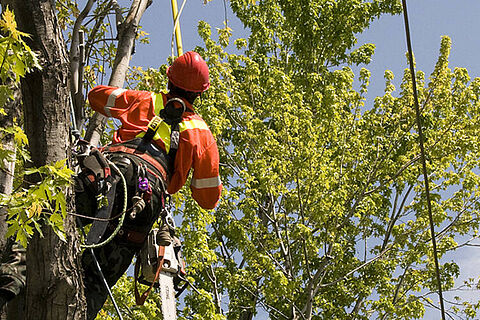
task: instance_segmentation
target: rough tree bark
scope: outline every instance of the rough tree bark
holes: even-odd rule
[[[31,35],[30,47],[39,54],[42,70],[29,73],[22,81],[22,88],[25,122],[25,131],[28,137],[33,165],[37,167],[67,158],[69,146],[69,64],[63,36],[56,20],[54,2],[49,0],[24,0],[12,1],[9,5],[14,10],[19,29]],[[27,250],[27,286],[25,319],[85,319],[85,312],[80,257],[80,248],[73,216],[68,216],[64,222],[66,241],[62,242],[48,226],[42,228],[44,239],[37,234],[30,240]]]
[[[118,28],[118,41],[117,51],[112,72],[109,83],[110,86],[122,87],[125,79],[135,41],[137,29],[141,18],[144,12],[152,2],[152,0],[134,0],[127,16],[122,24]],[[85,140],[89,141],[91,145],[97,146],[106,123],[106,118],[102,115],[96,112],[95,113],[90,120],[85,136]]]
[[[15,143],[13,135],[9,134],[3,136],[0,140],[3,149],[8,150],[13,152],[12,161],[5,161],[2,165],[2,170],[0,170],[0,193],[10,195],[13,190],[13,186],[15,166]],[[0,127],[9,128],[14,125],[14,118],[19,118],[21,103],[20,101],[21,97],[20,88],[16,85],[12,87],[13,91],[13,99],[10,99],[4,107],[6,115],[0,117]],[[11,243],[7,243],[6,234],[7,230],[6,213],[6,208],[0,206],[0,245],[1,261],[5,261],[9,255]],[[7,319],[7,309],[5,308],[0,311],[0,319]],[[9,308],[17,311],[18,304],[15,302],[9,304]],[[12,320],[15,318],[9,317]]]

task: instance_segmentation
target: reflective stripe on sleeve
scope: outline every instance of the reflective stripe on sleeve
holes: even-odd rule
[[[110,94],[108,98],[107,103],[104,107],[105,114],[110,117],[112,116],[110,110],[111,108],[115,106],[115,101],[117,97],[126,91],[126,89],[121,88],[117,88]]]
[[[211,178],[197,179],[193,178],[191,182],[191,186],[198,189],[209,188],[217,187],[221,185],[221,181],[219,176]]]

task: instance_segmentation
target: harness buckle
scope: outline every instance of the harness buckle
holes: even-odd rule
[[[161,124],[162,120],[162,118],[156,115],[150,120],[150,121],[148,125],[148,129],[155,131],[156,131],[160,124]]]
[[[175,222],[173,218],[173,216],[170,210],[166,210],[166,213],[164,219],[165,222],[169,228],[171,230],[175,231],[176,227]]]

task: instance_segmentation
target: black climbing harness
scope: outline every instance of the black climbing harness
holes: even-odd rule
[[[95,203],[86,214],[74,214],[78,217],[79,224],[82,228],[91,221],[94,221],[82,247],[87,248],[95,248],[100,247],[108,243],[117,235],[124,220],[127,209],[127,184],[121,170],[112,162],[107,159],[99,150],[88,145],[88,144],[80,139],[74,149],[74,154],[81,170],[75,177],[75,191],[77,199],[83,195],[89,196],[92,195],[95,199]],[[120,214],[115,217],[111,217],[115,203],[115,199],[117,192],[117,185],[120,181],[123,189],[123,204]],[[106,239],[101,241],[106,231],[110,221],[118,219],[118,225],[110,236]],[[77,200],[77,204],[82,201]]]
[[[170,98],[165,104],[164,108],[159,111],[159,116],[156,116],[149,122],[147,131],[143,137],[142,142],[137,148],[138,151],[144,152],[147,146],[150,145],[157,131],[163,122],[164,122],[170,126],[170,146],[167,155],[167,160],[168,172],[173,172],[175,158],[178,149],[180,133],[179,125],[182,121],[183,112],[190,111],[183,100],[179,98]],[[176,107],[177,105],[181,107]]]

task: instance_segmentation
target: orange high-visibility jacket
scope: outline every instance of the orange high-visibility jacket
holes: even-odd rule
[[[182,115],[183,121],[179,124],[180,132],[180,139],[174,165],[174,171],[168,184],[168,193],[172,194],[176,192],[185,184],[190,168],[194,169],[190,187],[193,199],[204,209],[212,209],[217,205],[222,188],[219,172],[219,156],[216,141],[204,120],[196,113],[187,111]],[[143,91],[128,90],[120,88],[100,85],[94,88],[88,93],[88,99],[92,108],[96,111],[108,117],[118,118],[123,125],[114,134],[113,143],[124,142],[144,135],[147,130],[150,121],[164,106],[170,96],[166,94]],[[153,140],[156,144],[163,149],[168,151],[170,146],[170,126],[165,124],[157,130]],[[184,100],[188,109],[193,110],[193,106]]]

